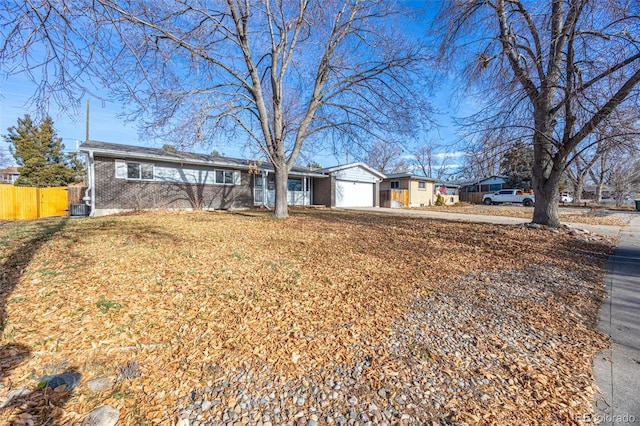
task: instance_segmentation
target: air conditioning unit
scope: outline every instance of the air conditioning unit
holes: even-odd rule
[[[85,204],[71,204],[70,212],[70,216],[75,217],[83,217],[89,216],[90,212],[90,206],[89,206]]]

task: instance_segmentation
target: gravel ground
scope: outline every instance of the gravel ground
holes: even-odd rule
[[[592,330],[594,319],[586,314],[602,294],[602,288],[582,272],[569,271],[547,265],[531,265],[529,269],[471,274],[461,281],[449,284],[429,297],[414,302],[403,319],[395,324],[390,337],[378,346],[370,345],[365,336],[354,350],[360,354],[360,361],[352,365],[335,364],[310,376],[287,381],[271,374],[265,365],[253,365],[231,372],[224,380],[198,387],[182,397],[177,407],[183,425],[255,424],[260,425],[314,425],[321,424],[364,425],[429,424],[433,425],[514,424],[580,424],[581,413],[589,411],[592,377],[581,372],[591,361],[593,353],[606,342]],[[566,333],[560,334],[546,326],[549,316],[555,315],[563,320]],[[540,419],[536,409],[541,405],[555,405],[546,418]]]

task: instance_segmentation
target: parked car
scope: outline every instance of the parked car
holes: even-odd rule
[[[486,205],[498,204],[507,203],[521,203],[527,207],[533,206],[535,203],[535,198],[533,194],[525,194],[522,190],[512,189],[504,189],[499,191],[492,194],[485,194],[482,199],[482,202]]]
[[[561,194],[560,195],[560,202],[565,203],[569,203],[573,202],[573,197],[571,194],[567,193],[563,193]]]

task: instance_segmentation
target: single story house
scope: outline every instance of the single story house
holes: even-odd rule
[[[380,185],[381,197],[381,205],[384,207],[420,207],[433,205],[435,201],[434,190],[435,179],[429,177],[416,175],[412,173],[406,172],[404,173],[387,174],[385,178]]]
[[[275,201],[275,176],[271,164],[258,161],[103,142],[89,140],[81,144],[79,150],[87,156],[89,186],[84,199],[91,207],[91,215],[98,216],[127,211],[154,209],[242,209],[257,206],[273,206]],[[289,205],[305,205],[319,204],[331,207],[349,207],[363,204],[365,199],[371,202],[370,206],[376,205],[371,196],[362,195],[350,187],[345,190],[346,182],[350,182],[355,187],[373,193],[375,186],[365,187],[359,184],[367,180],[365,165],[353,164],[315,171],[304,167],[294,166],[289,175],[287,198]],[[369,178],[369,185],[377,184]]]
[[[436,198],[438,194],[443,196],[444,201],[445,205],[451,205],[455,204],[459,202],[459,195],[460,185],[454,184],[447,182],[435,182],[435,190]]]
[[[321,204],[330,207],[375,207],[380,206],[379,191],[380,183],[386,176],[362,162],[353,163],[315,170],[316,172],[328,175],[329,179],[315,181],[316,187],[315,198],[316,204]]]
[[[0,184],[14,184],[15,182],[19,176],[19,171],[17,167],[6,167],[8,168],[0,169]]]
[[[473,193],[477,192],[482,193],[490,193],[498,191],[505,189],[504,186],[506,183],[506,177],[497,175],[492,176],[479,178],[467,181],[459,182],[460,186],[460,193]]]
[[[455,182],[460,185],[459,197],[460,201],[464,201],[474,203],[480,203],[482,199],[483,194],[496,192],[506,188],[506,177],[497,175],[494,176],[478,178],[470,180]]]

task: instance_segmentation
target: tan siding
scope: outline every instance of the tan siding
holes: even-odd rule
[[[419,181],[411,181],[409,206],[412,207],[428,206],[433,204],[433,182],[425,182],[425,188],[423,189],[419,188]]]

